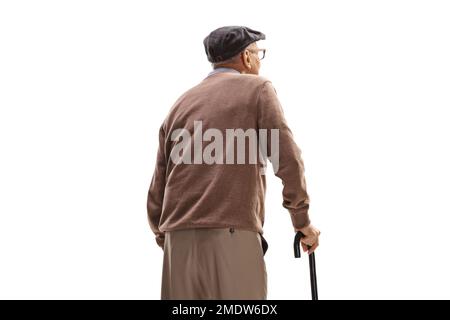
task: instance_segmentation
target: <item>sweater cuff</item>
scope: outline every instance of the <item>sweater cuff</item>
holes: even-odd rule
[[[291,218],[294,228],[299,229],[306,227],[310,224],[310,221],[309,216],[307,212],[303,212],[299,213],[290,213]]]

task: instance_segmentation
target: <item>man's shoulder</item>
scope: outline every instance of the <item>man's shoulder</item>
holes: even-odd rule
[[[249,74],[242,74],[238,77],[244,81],[252,83],[256,85],[257,86],[261,86],[270,81],[268,78],[259,75]]]
[[[172,106],[169,111],[169,113],[173,112],[176,108],[186,100],[190,100],[191,97],[196,98],[199,96],[206,96],[207,93],[213,93],[217,92],[217,88],[225,89],[229,85],[240,88],[249,93],[254,92],[256,93],[264,84],[272,82],[267,78],[259,75],[249,74],[230,74],[222,78],[221,76],[209,79],[209,81],[205,81],[205,79],[199,83],[183,92],[178,98]],[[210,84],[214,84],[211,86]]]

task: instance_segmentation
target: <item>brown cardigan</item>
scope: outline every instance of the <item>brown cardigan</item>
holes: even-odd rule
[[[270,81],[260,76],[226,72],[211,75],[183,94],[173,105],[159,130],[159,146],[155,168],[148,193],[147,209],[150,226],[156,237],[157,244],[163,248],[165,231],[193,228],[231,227],[255,231],[263,235],[264,215],[264,205],[266,185],[265,176],[261,171],[265,164],[259,159],[256,164],[250,162],[247,155],[245,164],[238,164],[237,160],[230,164],[207,163],[202,159],[201,163],[194,163],[194,121],[202,121],[202,135],[208,128],[214,128],[222,132],[225,141],[226,129],[268,129],[267,148],[269,157],[271,153],[271,129],[279,129],[279,142],[278,167],[274,174],[281,179],[283,184],[283,207],[289,210],[293,226],[298,228],[306,226],[310,223],[308,214],[309,202],[304,174],[304,167],[300,151],[287,124],[275,90]],[[184,154],[173,146],[182,141],[188,141],[191,148],[191,163],[175,163],[172,156]],[[187,129],[192,137],[190,141],[178,138],[178,141],[172,141],[173,130],[181,128]],[[211,142],[205,138],[200,143],[204,150]],[[233,151],[223,147],[224,154]],[[250,151],[246,142],[246,154]],[[236,156],[236,142],[234,155]]]

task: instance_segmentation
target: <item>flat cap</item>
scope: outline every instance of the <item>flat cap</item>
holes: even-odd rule
[[[208,60],[213,63],[224,61],[234,56],[240,52],[253,42],[260,40],[263,40],[267,37],[263,33],[244,26],[224,26],[213,31],[205,38],[203,42]]]

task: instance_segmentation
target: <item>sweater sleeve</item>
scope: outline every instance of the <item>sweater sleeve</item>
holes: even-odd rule
[[[283,200],[282,206],[289,211],[294,228],[302,228],[308,226],[310,223],[308,212],[309,206],[309,198],[306,187],[306,183],[304,173],[304,164],[301,155],[301,151],[295,142],[292,133],[287,124],[282,107],[278,99],[275,89],[270,81],[266,81],[260,89],[258,99],[258,125],[259,129],[267,129],[267,154],[273,166],[275,175],[282,180],[283,188],[282,192]],[[276,135],[271,129],[278,129],[278,140],[277,142]],[[274,142],[271,142],[273,134],[275,136]],[[278,148],[274,144],[278,143]]]
[[[147,205],[148,222],[149,222],[151,229],[155,235],[156,243],[162,248],[164,248],[164,232],[159,231],[159,224],[162,210],[166,180],[166,169],[167,165],[165,153],[165,132],[162,124],[159,131],[159,147],[157,152],[156,163],[154,171],[148,192]]]

